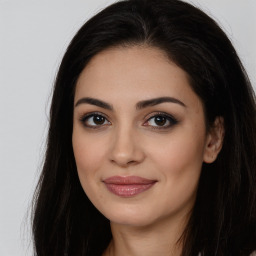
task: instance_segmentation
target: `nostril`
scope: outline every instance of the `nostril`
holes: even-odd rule
[[[115,164],[119,164],[117,165],[122,166],[124,167],[132,165],[137,163],[138,162],[134,160],[128,161],[122,161],[118,160],[120,161],[113,159],[111,159],[111,162]]]
[[[133,160],[128,162],[126,163],[128,164],[132,164],[137,162]]]

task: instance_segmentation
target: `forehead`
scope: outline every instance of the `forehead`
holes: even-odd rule
[[[82,72],[78,80],[76,88],[75,101],[80,97],[86,97],[86,96],[103,99],[106,101],[117,102],[122,98],[122,103],[126,102],[134,102],[143,99],[167,96],[175,97],[188,102],[192,100],[198,100],[198,98],[191,88],[187,73],[170,60],[163,51],[157,48],[141,46],[134,46],[132,47],[122,47],[108,49],[94,56]]]

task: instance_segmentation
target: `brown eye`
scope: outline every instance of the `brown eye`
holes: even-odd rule
[[[154,129],[165,129],[170,128],[174,125],[178,123],[178,121],[173,117],[169,115],[165,114],[157,114],[148,119],[147,123],[146,121],[146,126],[149,126]]]
[[[102,126],[110,124],[110,123],[103,115],[97,114],[92,114],[85,116],[81,118],[81,121],[85,127],[93,128],[97,128]]]
[[[102,116],[96,115],[93,117],[93,123],[99,125],[100,125],[104,124],[105,120],[106,119]]]
[[[159,126],[164,126],[165,125],[167,120],[166,117],[162,116],[158,116],[154,117],[154,119],[155,124],[157,124]]]

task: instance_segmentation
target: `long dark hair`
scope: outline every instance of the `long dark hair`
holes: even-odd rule
[[[95,209],[83,191],[78,178],[72,147],[73,105],[75,85],[79,75],[93,56],[110,47],[127,47],[135,45],[145,45],[159,48],[165,52],[171,60],[188,73],[191,86],[195,92],[202,100],[205,112],[207,126],[211,127],[216,117],[220,116],[224,118],[225,136],[222,149],[216,161],[212,164],[203,164],[196,202],[188,224],[182,236],[183,246],[182,256],[197,256],[200,251],[203,256],[218,255],[249,255],[256,247],[256,117],[255,96],[245,71],[230,41],[214,20],[198,9],[187,3],[177,0],[124,0],[111,5],[89,20],[77,33],[70,44],[63,58],[55,83],[50,114],[50,121],[46,154],[42,173],[34,196],[33,228],[35,255],[41,256],[78,255],[101,255],[111,239],[109,221]]]

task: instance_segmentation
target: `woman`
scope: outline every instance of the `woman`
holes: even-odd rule
[[[256,113],[254,93],[243,67],[230,41],[214,21],[197,8],[178,0],[125,0],[113,4],[89,20],[76,34],[68,48],[60,66],[53,93],[48,141],[45,162],[35,196],[33,227],[35,255],[188,255],[249,255],[256,250],[256,156]]]

